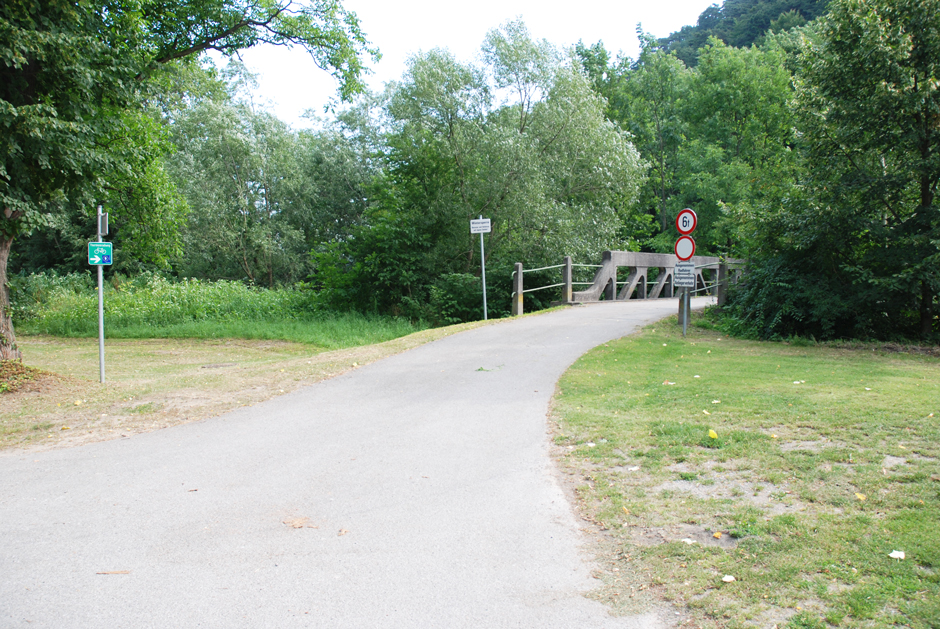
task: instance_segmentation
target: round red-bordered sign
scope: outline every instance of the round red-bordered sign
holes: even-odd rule
[[[676,257],[680,260],[685,261],[689,260],[694,256],[695,250],[695,242],[689,235],[685,235],[676,240],[674,249]]]
[[[685,235],[692,233],[696,229],[697,223],[697,215],[692,209],[686,208],[681,211],[677,216],[676,221],[676,227],[680,234]]]

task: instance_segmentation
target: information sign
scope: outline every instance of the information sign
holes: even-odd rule
[[[695,266],[693,262],[689,261],[680,261],[675,264],[673,275],[673,285],[677,288],[695,288]]]
[[[485,268],[485,262],[484,239],[483,234],[491,232],[491,219],[484,219],[481,214],[478,219],[471,219],[470,224],[471,234],[480,234],[481,266],[481,276],[483,303],[483,308],[484,320],[487,320],[488,316]]]
[[[472,219],[470,222],[470,234],[483,233],[491,233],[491,219]]]
[[[88,242],[88,263],[91,265],[112,265],[112,243],[104,242]]]

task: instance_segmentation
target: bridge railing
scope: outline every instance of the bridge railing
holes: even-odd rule
[[[673,272],[676,260],[674,255],[616,251],[604,251],[601,265],[574,264],[570,256],[566,256],[562,264],[524,270],[522,263],[516,263],[513,273],[512,315],[523,314],[523,294],[561,287],[561,303],[581,303],[598,301],[603,297],[608,300],[651,299],[674,297]],[[695,288],[691,291],[696,293],[717,294],[719,305],[724,304],[727,285],[739,278],[744,264],[744,260],[701,256],[694,256],[692,260],[695,266]],[[561,269],[561,282],[525,289],[524,284],[524,273]],[[597,268],[593,282],[573,282],[573,272],[574,268]],[[623,267],[630,269],[625,282],[618,282],[618,270]],[[657,270],[656,278],[650,281],[650,272],[653,268]],[[574,291],[574,286],[588,286],[586,290]],[[707,281],[705,275],[706,271],[710,276]]]

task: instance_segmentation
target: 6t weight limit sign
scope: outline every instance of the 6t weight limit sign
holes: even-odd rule
[[[685,235],[691,234],[697,228],[697,215],[693,210],[686,208],[677,215],[676,222],[676,227],[680,234]]]

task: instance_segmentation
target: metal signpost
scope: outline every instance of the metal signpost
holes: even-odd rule
[[[103,236],[108,235],[108,213],[102,213],[102,205],[97,207],[97,241],[88,243],[88,264],[97,266],[98,292],[98,316],[99,338],[99,360],[100,382],[105,383],[104,333],[103,290],[103,265],[112,265],[112,243],[102,241]]]
[[[484,219],[481,214],[479,218],[470,220],[470,234],[479,233],[480,235],[481,263],[481,269],[483,296],[483,308],[484,320],[488,319],[486,290],[485,267],[485,260],[483,234],[491,232],[491,223],[490,219]]]
[[[697,225],[697,216],[693,210],[687,208],[681,211],[676,218],[676,226],[681,236],[677,239],[674,249],[678,261],[674,268],[673,277],[673,283],[674,287],[683,289],[680,295],[680,311],[683,328],[683,336],[686,335],[690,314],[690,301],[691,291],[695,286],[695,265],[691,260],[695,252],[695,241],[690,235],[695,229]]]

